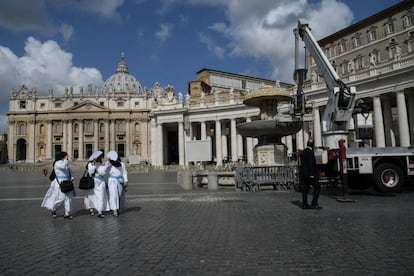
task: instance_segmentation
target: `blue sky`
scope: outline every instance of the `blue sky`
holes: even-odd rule
[[[293,30],[299,17],[307,18],[316,38],[319,39],[401,1],[397,0],[171,0],[1,0],[0,8],[0,132],[6,132],[6,114],[8,110],[8,101],[11,89],[18,90],[23,83],[30,89],[35,88],[39,95],[46,95],[50,87],[58,94],[63,94],[65,86],[73,86],[75,92],[91,83],[100,88],[104,81],[113,74],[123,52],[131,74],[135,76],[143,86],[150,88],[158,81],[162,86],[173,85],[177,92],[187,93],[188,81],[196,79],[196,72],[203,68],[207,68],[264,78],[292,82],[294,59],[294,41]]]

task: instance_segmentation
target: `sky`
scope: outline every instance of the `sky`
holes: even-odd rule
[[[188,82],[197,78],[196,72],[205,68],[293,83],[294,57],[294,40],[293,29],[297,26],[297,18],[306,18],[316,39],[320,39],[391,6],[401,0],[70,0],[1,0],[0,5],[0,133],[7,133],[7,115],[11,90],[17,91],[23,85],[36,90],[38,95],[47,95],[49,89],[53,89],[55,94],[64,94],[64,87],[73,87],[76,94],[81,86],[85,87],[89,84],[101,88],[103,83],[115,72],[123,52],[130,72],[144,87],[150,88],[158,81],[162,86],[173,85],[177,93],[187,94]]]

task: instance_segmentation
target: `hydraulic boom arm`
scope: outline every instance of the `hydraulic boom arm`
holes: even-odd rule
[[[299,19],[298,24],[298,33],[305,45],[311,56],[316,63],[319,75],[322,76],[326,84],[328,91],[328,101],[322,119],[322,133],[324,140],[325,146],[331,148],[338,148],[338,141],[344,138],[347,142],[348,124],[353,112],[355,104],[355,87],[348,87],[341,81],[336,72],[316,41],[311,32],[307,22],[303,19]]]

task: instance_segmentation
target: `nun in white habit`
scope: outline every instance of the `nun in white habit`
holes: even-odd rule
[[[97,209],[99,219],[104,217],[103,211],[108,211],[109,209],[107,199],[105,179],[104,180],[105,172],[105,167],[102,163],[103,151],[96,151],[89,157],[88,162],[88,174],[94,178],[94,189],[86,190],[85,197],[85,208],[89,209],[91,215],[94,215],[93,209]]]
[[[71,215],[72,205],[72,200],[75,194],[74,190],[69,192],[63,193],[60,189],[59,183],[64,180],[73,180],[69,166],[69,155],[65,152],[61,152],[57,154],[56,159],[53,164],[53,168],[55,173],[55,177],[52,182],[42,202],[41,206],[50,210],[54,219],[57,217],[56,210],[63,206],[65,211],[64,218],[67,219],[71,219],[74,217]]]
[[[124,163],[119,160],[117,152],[111,150],[107,155],[108,160],[106,164],[106,171],[109,175],[108,180],[109,202],[109,206],[112,211],[114,216],[119,216],[119,209],[125,207],[126,192],[126,188],[128,184],[128,176],[126,168]]]

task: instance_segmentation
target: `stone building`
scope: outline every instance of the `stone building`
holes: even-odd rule
[[[108,78],[101,89],[90,86],[73,91],[72,87],[66,88],[63,94],[49,91],[48,95],[38,95],[34,89],[23,86],[17,91],[12,91],[8,116],[8,156],[10,164],[17,161],[34,162],[41,160],[52,160],[56,152],[67,151],[73,160],[85,160],[94,150],[117,150],[121,157],[134,163],[145,162],[158,166],[173,164],[186,165],[190,163],[188,156],[191,141],[209,141],[212,162],[221,165],[227,161],[242,160],[249,163],[253,163],[253,147],[258,143],[256,139],[243,137],[238,133],[237,124],[259,119],[259,109],[243,105],[243,99],[246,94],[264,85],[276,85],[294,93],[295,85],[205,68],[197,72],[197,79],[189,81],[187,94],[176,93],[173,86],[163,87],[156,82],[151,89],[143,88],[137,79],[129,73],[124,57],[122,57],[115,74]],[[350,136],[348,140],[350,146],[411,146],[414,142],[414,1],[402,1],[397,4],[320,40],[319,44],[345,84],[356,87],[357,97],[372,106],[366,114],[352,118]],[[310,59],[310,78],[305,82],[304,91],[309,102],[313,103],[313,121],[303,123],[305,127],[296,134],[282,138],[290,155],[303,147],[310,135],[314,137],[316,146],[322,146],[320,113],[328,101],[325,83],[319,76],[314,62]],[[295,41],[292,34],[292,46]]]
[[[369,112],[362,115],[354,116],[350,123],[351,127],[350,135],[348,139],[349,146],[356,147],[374,146],[379,147],[404,146],[413,146],[414,140],[414,1],[402,1],[397,4],[322,39],[318,42],[341,79],[348,86],[355,86],[358,99],[362,100],[370,107]],[[327,95],[325,83],[319,76],[315,63],[310,58],[310,78],[305,85],[304,90],[309,102],[313,103],[314,108],[313,112],[314,118],[313,122],[307,123],[304,128],[297,136],[297,147],[301,149],[310,135],[314,135],[316,147],[322,145],[320,112],[324,110],[327,100]]]
[[[9,124],[8,133],[8,148],[9,162],[13,163],[17,161],[34,162],[54,159],[55,154],[62,151],[67,151],[73,160],[86,160],[94,150],[102,150],[106,152],[117,150],[122,158],[131,155],[137,155],[147,161],[150,157],[150,131],[148,121],[148,116],[153,98],[129,72],[123,56],[115,73],[105,81],[102,91],[90,85],[86,88],[80,87],[78,93],[74,92],[73,87],[65,88],[64,94],[55,94],[51,89],[47,95],[38,95],[36,89],[30,89],[23,85],[19,91],[12,91],[8,115]]]

